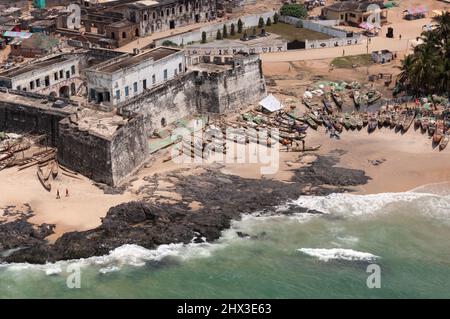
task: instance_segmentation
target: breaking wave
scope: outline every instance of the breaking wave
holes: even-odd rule
[[[318,210],[326,214],[343,217],[364,216],[374,215],[382,213],[389,213],[400,210],[403,211],[417,211],[422,214],[441,219],[450,220],[450,195],[441,196],[441,195],[427,193],[406,192],[402,193],[385,193],[366,195],[357,195],[345,193],[336,193],[325,196],[302,196],[293,202],[293,204],[310,209]]]
[[[185,244],[181,243],[161,245],[154,249],[147,249],[138,245],[130,244],[121,246],[111,251],[108,255],[98,256],[82,259],[62,261],[40,265],[24,263],[13,263],[0,265],[0,269],[5,268],[9,271],[36,270],[41,271],[50,276],[59,274],[70,265],[75,265],[80,267],[95,266],[99,268],[99,272],[103,274],[118,271],[124,266],[131,266],[140,267],[151,261],[161,261],[166,258],[171,257],[180,260],[186,260],[194,258],[202,258],[211,256],[213,252],[226,246],[228,241],[235,237],[231,231],[224,232],[224,236],[215,244],[206,242]]]
[[[113,250],[108,255],[68,261],[62,261],[41,265],[35,265],[24,263],[0,264],[0,270],[14,271],[21,270],[36,270],[41,271],[50,276],[60,274],[68,265],[76,264],[81,267],[90,266],[96,267],[101,274],[105,274],[118,271],[125,266],[144,266],[147,262],[160,261],[166,258],[171,258],[182,261],[194,258],[202,258],[209,257],[217,250],[249,238],[245,233],[254,234],[259,225],[290,221],[305,223],[316,218],[322,218],[323,214],[297,213],[287,215],[283,213],[287,207],[294,205],[312,210],[320,211],[326,215],[348,217],[368,216],[399,211],[415,211],[432,217],[450,221],[450,195],[441,195],[419,192],[406,192],[404,193],[384,193],[369,195],[355,195],[346,193],[332,194],[325,196],[302,196],[295,200],[280,206],[271,212],[258,212],[243,215],[241,220],[231,222],[231,228],[222,232],[222,236],[213,243],[206,242],[204,238],[199,238],[204,242],[177,243],[162,245],[154,249],[147,249],[137,245],[124,245]],[[364,260],[378,257],[370,254],[343,248],[356,244],[360,238],[348,235],[337,234],[335,248],[330,249],[308,248],[298,249],[303,253],[317,257],[322,260],[336,259],[353,260]],[[238,235],[238,231],[244,233]]]
[[[312,257],[316,257],[320,260],[324,261],[335,260],[358,261],[373,261],[380,257],[366,252],[362,252],[350,249],[336,248],[329,249],[319,248],[302,248],[297,250]]]

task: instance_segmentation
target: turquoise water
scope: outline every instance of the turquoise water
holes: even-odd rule
[[[28,298],[276,298],[429,298],[450,298],[450,196],[413,193],[362,195],[332,195],[325,197],[301,197],[297,204],[327,212],[325,216],[302,214],[287,217],[275,212],[272,217],[245,216],[242,221],[234,223],[232,229],[225,231],[217,244],[164,245],[155,250],[147,250],[137,246],[123,246],[107,256],[72,262],[81,267],[81,289],[68,289],[66,283],[68,262],[39,266],[21,264],[0,266],[0,297],[7,298],[23,297]],[[372,263],[379,264],[381,288],[369,289],[366,284],[367,266]],[[238,238],[235,231],[241,231],[254,236],[250,238]],[[298,251],[307,248],[312,250]]]

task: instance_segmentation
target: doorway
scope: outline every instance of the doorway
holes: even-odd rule
[[[175,27],[175,21],[174,20],[170,20],[169,25],[170,25],[170,29],[174,29]]]

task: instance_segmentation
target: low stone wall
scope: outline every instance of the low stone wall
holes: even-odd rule
[[[170,41],[178,45],[186,45],[193,42],[200,42],[202,39],[202,33],[205,32],[208,40],[215,39],[218,30],[222,31],[225,24],[230,32],[231,26],[234,23],[237,31],[237,25],[238,19],[227,20],[227,21],[191,30],[187,32],[171,36],[160,38],[155,40],[155,46],[162,46],[165,41]],[[259,19],[262,16],[265,22],[269,16],[273,21],[273,17],[276,11],[271,11],[261,14],[250,15],[241,17],[240,18],[243,23],[244,28],[249,28],[254,27],[258,25]]]
[[[226,56],[232,54],[243,52],[251,54],[259,54],[277,52],[283,52],[287,51],[288,44],[286,40],[279,38],[275,39],[270,39],[256,43],[248,44],[244,42],[228,40],[229,41],[216,41],[204,44],[191,45],[187,47],[185,51],[187,55],[222,55]]]
[[[299,19],[294,17],[285,16],[281,16],[280,21],[288,24],[295,25],[300,25],[304,28],[309,30],[326,34],[335,38],[347,38],[347,31],[339,29],[332,27],[339,24],[339,20],[320,20],[316,21]]]
[[[323,48],[336,47],[352,45],[362,44],[362,42],[363,38],[359,36],[358,37],[346,38],[336,38],[321,40],[305,40],[305,49],[318,49]]]

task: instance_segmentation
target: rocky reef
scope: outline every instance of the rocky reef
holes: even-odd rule
[[[18,262],[41,263],[103,255],[116,248],[125,244],[136,244],[150,249],[162,244],[177,243],[190,243],[193,239],[200,241],[202,237],[211,242],[219,238],[223,230],[229,228],[231,221],[239,219],[242,214],[258,211],[269,213],[273,207],[302,195],[325,195],[336,192],[350,191],[349,187],[367,183],[369,177],[361,170],[349,169],[335,166],[339,160],[340,152],[336,151],[326,155],[321,155],[309,165],[293,170],[293,176],[290,182],[285,182],[268,179],[255,180],[221,173],[217,168],[208,167],[200,175],[187,175],[171,173],[165,177],[171,179],[177,193],[181,195],[183,200],[177,204],[140,202],[123,203],[110,209],[99,227],[87,231],[66,233],[52,245],[44,239],[52,232],[52,225],[45,225],[36,226],[29,223],[25,217],[0,224],[0,262]],[[307,211],[300,207],[291,207],[283,213],[288,214]],[[193,201],[201,203],[202,207],[194,211],[186,204]],[[321,213],[315,210],[308,213]]]

